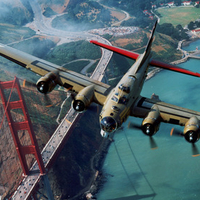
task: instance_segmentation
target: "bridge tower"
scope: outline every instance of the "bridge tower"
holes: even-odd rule
[[[31,122],[27,109],[22,93],[19,82],[19,80],[15,77],[13,81],[0,82],[0,94],[2,101],[4,109],[4,114],[3,119],[5,115],[6,115],[11,132],[14,142],[17,153],[22,167],[23,173],[24,175],[28,175],[29,171],[27,162],[26,155],[30,154],[34,155],[38,164],[40,171],[41,175],[45,174],[45,170],[43,162],[36,139]],[[23,145],[20,143],[20,139],[18,133],[20,130],[27,131],[29,135],[30,139],[31,145]],[[24,121],[17,122],[16,123],[12,117],[11,112],[14,109],[19,109],[23,113]],[[14,88],[15,89],[16,89],[18,95],[17,100],[11,101],[11,96]],[[11,89],[10,94],[8,98],[7,99],[4,91],[7,89]]]

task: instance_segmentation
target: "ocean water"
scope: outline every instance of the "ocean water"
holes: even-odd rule
[[[200,51],[200,40],[198,40],[196,41],[191,43],[187,46],[184,47],[184,50],[188,51],[192,51],[196,49],[197,47]]]
[[[154,137],[159,148],[151,150],[148,137],[144,135],[141,131],[127,128],[130,121],[141,125],[142,119],[129,117],[122,131],[115,132],[114,141],[111,145],[103,166],[104,173],[106,174],[107,180],[101,190],[97,195],[97,200],[135,200],[139,199],[156,200],[177,200],[200,199],[199,178],[200,180],[200,157],[192,157],[191,144],[187,143],[183,137],[171,137],[170,132],[173,127],[183,131],[183,127],[176,126],[162,123],[160,129]],[[142,92],[142,96],[150,97],[154,93],[158,95],[162,101],[195,110],[200,111],[200,78],[198,78],[163,70],[151,79],[145,82]],[[191,59],[185,63],[178,65],[180,66],[200,73],[200,60]],[[194,50],[198,45],[200,48],[200,40],[186,47],[186,50]],[[195,143],[200,151],[200,142]]]

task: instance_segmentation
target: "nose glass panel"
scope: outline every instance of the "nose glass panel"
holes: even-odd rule
[[[105,132],[109,132],[110,133],[116,130],[117,126],[117,122],[111,117],[104,117],[101,121],[100,126],[101,124],[101,129],[105,131]]]

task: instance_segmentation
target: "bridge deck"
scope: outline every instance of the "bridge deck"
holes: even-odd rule
[[[56,154],[58,150],[64,139],[66,140],[70,135],[70,129],[73,124],[77,119],[79,114],[75,113],[76,112],[71,109],[70,110],[67,114],[64,119],[58,127],[48,142],[45,146],[41,154],[42,154],[42,158],[46,169],[50,166],[51,162]],[[31,168],[30,171],[30,175],[29,175],[23,179],[23,180],[12,197],[11,199],[23,199],[23,200],[28,198],[40,179],[41,173],[40,175],[39,167],[37,162],[35,162]]]

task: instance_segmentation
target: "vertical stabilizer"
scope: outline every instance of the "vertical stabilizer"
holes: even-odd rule
[[[153,40],[154,36],[153,38],[154,34],[158,21],[156,19],[156,21],[153,28],[148,42],[145,50],[145,54],[149,55],[148,54],[150,53]]]
[[[140,61],[140,65],[138,67],[136,72],[141,68],[146,61],[148,61],[148,63],[151,56],[151,48],[154,37],[154,33],[157,25],[157,19],[156,21],[153,28],[149,39],[147,45],[143,54],[141,55],[140,59],[139,63]],[[148,66],[148,65],[149,64],[145,65],[145,68],[149,67]]]

